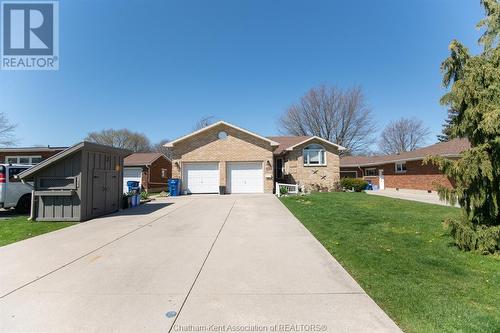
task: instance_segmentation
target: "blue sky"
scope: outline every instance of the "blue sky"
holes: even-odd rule
[[[50,72],[0,71],[0,108],[17,126],[18,145],[70,145],[84,138],[87,132],[107,128],[126,128],[145,133],[154,142],[163,139],[173,139],[190,131],[200,117],[211,115],[264,135],[279,134],[277,120],[280,114],[310,88],[324,83],[345,87],[362,85],[379,130],[391,120],[404,116],[421,118],[433,131],[433,142],[446,115],[438,101],[442,94],[440,64],[448,54],[448,43],[456,37],[477,53],[477,40],[481,33],[474,28],[483,14],[478,0],[432,0],[324,1],[320,0],[284,1],[245,0],[177,1],[153,0],[144,1],[60,0],[60,70]]]

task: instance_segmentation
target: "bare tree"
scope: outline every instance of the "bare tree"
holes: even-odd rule
[[[1,112],[0,115],[0,145],[2,146],[6,146],[13,145],[17,142],[14,136],[14,131],[17,125],[10,123],[9,119],[5,113]]]
[[[371,109],[367,107],[361,87],[344,90],[323,85],[310,90],[296,103],[290,106],[280,118],[279,123],[282,132],[293,135],[315,135],[348,148],[348,154],[358,154],[366,151],[373,142],[373,134],[375,127]]]
[[[211,125],[213,122],[214,117],[212,116],[205,116],[201,118],[194,124],[193,131],[195,131]]]
[[[400,153],[402,152],[415,150],[425,144],[428,138],[430,131],[421,120],[414,118],[402,118],[388,124],[382,132],[378,145],[381,152],[388,155]]]
[[[150,141],[145,135],[141,133],[133,132],[127,129],[121,129],[117,130],[111,129],[107,129],[97,132],[90,132],[84,140],[97,143],[130,150],[134,152],[146,152],[151,151],[151,146]]]
[[[167,147],[164,145],[172,140],[167,139],[163,139],[165,140],[162,140],[158,143],[153,145],[152,147],[152,151],[162,153],[168,157],[170,159],[172,159],[172,153],[171,148]]]

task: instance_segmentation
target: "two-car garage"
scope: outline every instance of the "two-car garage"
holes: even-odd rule
[[[226,191],[229,193],[264,193],[264,174],[262,162],[225,162],[226,184]],[[182,172],[182,180],[186,191],[193,194],[198,193],[219,193],[219,188],[221,175],[220,162],[201,162],[199,163],[183,163]]]

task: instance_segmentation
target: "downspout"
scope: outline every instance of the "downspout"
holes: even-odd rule
[[[147,176],[148,180],[147,178],[148,189],[147,187],[146,192],[149,192],[149,186],[151,182],[151,169],[149,165],[146,165],[146,166],[148,170],[148,178]]]
[[[359,164],[357,167],[360,171],[361,173],[361,178],[365,179],[364,178],[364,174],[363,170],[360,166]]]

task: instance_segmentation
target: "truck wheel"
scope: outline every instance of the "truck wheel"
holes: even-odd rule
[[[15,208],[15,211],[20,214],[25,214],[30,213],[31,205],[31,195],[27,194],[27,195],[22,196],[19,200]]]

